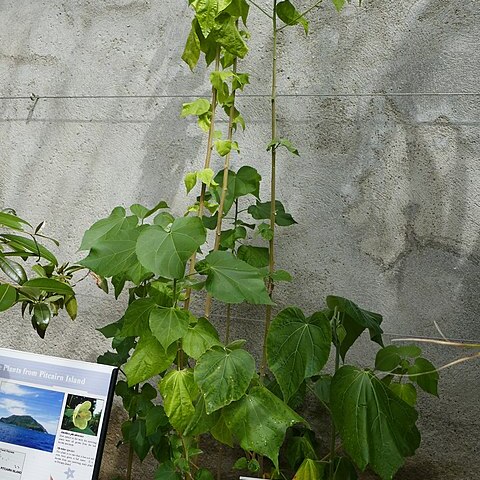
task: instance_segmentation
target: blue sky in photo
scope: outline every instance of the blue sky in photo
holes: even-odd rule
[[[51,434],[56,434],[59,421],[62,414],[62,407],[65,393],[47,390],[18,384],[10,382],[0,381],[0,417],[8,417],[12,415],[28,415],[32,417],[43,426]]]

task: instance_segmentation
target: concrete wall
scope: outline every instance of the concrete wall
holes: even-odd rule
[[[326,294],[345,295],[365,307],[384,314],[387,336],[436,336],[435,320],[450,338],[479,340],[480,216],[479,95],[367,95],[363,93],[478,92],[480,7],[477,0],[364,0],[362,9],[351,5],[338,15],[328,0],[311,15],[311,34],[305,38],[300,28],[284,30],[281,35],[279,93],[300,95],[279,98],[279,135],[290,138],[301,151],[300,159],[282,155],[279,164],[279,195],[299,224],[280,232],[278,265],[294,273],[295,283],[277,290],[278,308],[293,303],[305,306],[306,312],[319,308]],[[40,99],[29,121],[30,99],[0,99],[0,205],[12,207],[34,223],[46,219],[48,232],[62,241],[59,258],[75,261],[83,230],[118,204],[142,203],[150,206],[165,198],[180,214],[185,204],[183,174],[200,166],[206,140],[192,121],[179,119],[182,98]],[[135,95],[208,94],[204,66],[193,76],[180,60],[191,17],[185,2],[177,0],[0,0],[0,94],[4,96]],[[420,397],[422,443],[418,453],[398,475],[399,479],[473,480],[479,478],[479,363],[470,362],[445,371],[440,382],[440,400]],[[118,319],[123,306],[84,280],[79,286],[80,316],[74,324],[62,315],[50,328],[45,342],[40,341],[17,310],[0,315],[1,346],[93,361],[109,345],[93,329]],[[243,158],[267,176],[269,130],[268,97],[238,99],[249,128],[239,137]],[[250,54],[240,68],[252,73],[248,93],[268,94],[270,41],[264,16],[252,8]],[[247,338],[254,349],[261,343],[261,313],[238,307],[235,334]],[[103,479],[111,479],[124,463],[125,451],[115,449],[120,418],[116,408],[104,462]],[[436,347],[425,349],[438,366],[462,355],[458,350]],[[352,355],[366,365],[373,360],[375,350],[367,342]],[[149,471],[148,465],[136,467],[137,477]],[[312,3],[302,0],[295,3],[306,6]]]

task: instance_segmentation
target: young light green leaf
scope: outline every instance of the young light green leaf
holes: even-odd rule
[[[113,238],[122,230],[128,230],[133,229],[137,226],[138,220],[136,216],[126,216],[126,210],[122,207],[116,207],[107,218],[102,219],[94,223],[84,234],[79,250],[88,250],[95,246],[98,241],[108,238]]]
[[[207,351],[207,350],[216,345],[220,345],[219,337],[218,333],[212,324],[205,318],[199,318],[198,321],[194,325],[190,325],[182,340],[182,347],[186,354],[196,360]]]
[[[333,3],[337,11],[340,12],[344,6],[347,2],[347,0],[332,0]]]
[[[262,276],[258,270],[244,262],[234,257],[231,253],[224,251],[216,251],[211,253],[202,261],[197,264],[196,268],[199,273],[207,275],[206,288],[214,297],[226,303],[240,303],[244,301],[255,304],[273,304],[265,288]]]
[[[133,354],[124,366],[124,371],[127,377],[129,387],[130,386],[137,384],[163,372],[169,367],[175,358],[176,350],[176,346],[166,351],[154,336],[150,332],[146,332],[140,339]]]
[[[262,223],[257,226],[258,231],[264,240],[268,241],[272,240],[274,235],[273,231],[267,223]]]
[[[292,480],[324,480],[325,464],[316,460],[309,458],[305,458],[305,459],[295,474]]]
[[[289,0],[285,0],[277,4],[276,11],[277,15],[285,24],[290,25],[296,25],[300,23],[303,27],[307,35],[308,33],[308,22],[296,9],[293,5]]]
[[[149,226],[140,234],[136,247],[136,252],[139,260],[145,268],[164,278],[177,279],[184,278],[186,262],[191,256],[206,241],[206,233],[201,219],[197,217],[185,217],[178,218],[172,223],[169,233],[160,227],[155,225]]]
[[[5,311],[10,308],[16,303],[17,295],[17,290],[9,284],[0,284],[0,312]]]
[[[199,170],[197,173],[197,178],[208,187],[213,186],[217,186],[217,184],[214,179],[215,174],[213,170],[209,168],[204,168],[206,169]]]
[[[228,154],[229,154],[232,149],[232,143],[234,143],[230,140],[216,140],[215,143],[215,147],[217,151],[217,152],[220,156],[224,156]]]
[[[364,371],[352,366],[343,366],[334,375],[331,386],[331,399],[330,406],[335,423],[340,433],[344,448],[360,469],[364,470],[368,464],[384,480],[391,479],[400,466],[404,464],[404,458],[413,454],[418,447],[420,440],[420,435],[415,425],[417,418],[417,413],[412,407],[397,397],[394,393],[369,371]]]
[[[182,370],[175,370],[168,373],[159,384],[159,388],[163,398],[165,411],[172,426],[181,433],[185,429],[191,420],[195,413],[195,408],[193,403],[198,395],[198,390],[193,377],[193,373],[190,368]]]
[[[253,451],[260,455],[264,455],[271,459],[277,469],[278,467],[278,456],[280,447],[284,441],[286,430],[297,423],[305,423],[303,419],[281,400],[263,386],[253,388],[238,401],[231,404],[224,408],[223,415],[229,431],[234,433],[242,448],[247,451]]]
[[[181,112],[181,116],[184,117],[191,115],[199,116],[206,113],[210,110],[211,106],[210,101],[206,99],[201,98],[192,102],[183,104],[182,110]]]
[[[198,19],[194,18],[190,32],[187,38],[187,41],[181,58],[186,62],[192,72],[199,61],[200,55],[200,41],[196,32],[197,24],[197,20]]]
[[[194,371],[194,379],[202,391],[205,401],[206,412],[209,414],[241,398],[245,393],[255,372],[255,360],[246,350],[240,349],[231,350],[219,348],[216,348],[208,351],[200,357]]]
[[[218,44],[231,54],[240,58],[244,58],[248,51],[248,49],[236,25],[236,20],[226,13],[217,17],[215,21],[214,38]]]
[[[78,304],[76,298],[72,296],[65,301],[65,309],[71,320],[75,320],[77,316],[78,310]]]
[[[307,319],[301,310],[294,307],[283,309],[272,321],[267,338],[267,355],[269,366],[279,384],[286,402],[294,395],[304,380],[318,374],[328,360],[331,344],[331,329],[329,320],[326,315],[318,311]]]
[[[190,313],[183,309],[175,307],[166,308],[162,307],[157,307],[151,311],[149,321],[150,328],[153,334],[162,345],[166,349],[174,342],[183,336],[187,331],[190,318]]]
[[[186,188],[187,194],[194,188],[197,182],[197,172],[190,172],[185,175],[184,182]]]

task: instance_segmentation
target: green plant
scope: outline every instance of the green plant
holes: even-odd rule
[[[377,352],[375,370],[342,364],[349,350],[365,329],[373,341],[383,347],[380,315],[359,308],[355,303],[341,297],[327,296],[325,308],[307,317],[298,307],[288,307],[272,318],[274,282],[292,280],[287,272],[275,269],[275,229],[297,223],[276,197],[276,160],[280,149],[299,155],[292,142],[277,135],[276,92],[277,35],[285,26],[301,25],[308,31],[306,16],[320,1],[300,13],[289,0],[274,2],[271,13],[261,6],[245,0],[189,1],[195,15],[182,59],[193,69],[203,54],[211,70],[212,95],[183,105],[182,116],[197,116],[198,126],[208,134],[204,166],[184,178],[188,195],[198,183],[201,191],[184,216],[175,216],[163,200],[152,209],[135,203],[128,210],[117,206],[108,217],[96,222],[85,234],[80,249],[90,251],[81,264],[97,273],[105,289],[109,279],[117,298],[127,284],[129,304],[121,319],[99,330],[112,341],[113,350],[100,357],[99,361],[120,366],[127,379],[116,386],[130,419],[122,426],[124,441],[131,446],[127,478],[131,479],[133,451],[142,461],[150,452],[159,463],[155,479],[209,480],[214,475],[198,465],[202,436],[208,435],[226,446],[240,445],[246,453],[233,467],[285,479],[289,472],[297,479],[357,479],[356,469],[369,466],[384,479],[391,479],[406,457],[413,454],[421,440],[416,425],[416,386],[436,395],[438,374],[416,347],[385,347]],[[259,8],[272,23],[272,133],[266,148],[271,154],[270,199],[264,202],[260,198],[261,177],[254,167],[247,165],[232,170],[232,158],[239,156],[240,148],[234,137],[236,129],[246,124],[236,105],[236,92],[247,87],[249,75],[237,71],[237,62],[247,54],[247,33],[238,26],[246,24],[250,3]],[[243,341],[230,339],[231,305],[243,302],[265,306],[265,340],[259,369]],[[309,391],[315,394],[333,418],[330,448],[318,447],[314,432],[296,411]],[[212,299],[226,304],[224,340],[209,319]],[[323,372],[333,347],[335,359],[333,375]],[[212,168],[213,153],[223,159],[223,167],[217,174]],[[192,306],[204,302],[204,316],[194,315]],[[225,132],[218,129],[222,109],[228,121]],[[280,448],[284,449],[286,462],[279,462]],[[346,2],[333,0],[338,9]],[[257,245],[262,238],[267,245]],[[322,457],[321,449],[330,451]]]
[[[73,273],[79,268],[67,264],[59,265],[56,256],[39,241],[46,239],[58,246],[57,241],[42,234],[43,222],[34,228],[29,223],[18,216],[14,210],[10,209],[0,210],[0,268],[10,282],[0,281],[0,312],[6,311],[19,302],[21,306],[22,316],[28,309],[33,327],[40,337],[44,338],[46,330],[53,316],[58,315],[59,310],[64,308],[73,320],[77,314],[77,304],[75,293],[70,284]]]

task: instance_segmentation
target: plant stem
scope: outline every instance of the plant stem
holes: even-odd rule
[[[228,180],[231,156],[231,151],[225,155],[223,174],[223,178],[221,194],[220,198],[215,236],[214,249],[212,250],[216,251],[219,249],[220,245],[225,200],[228,190]],[[233,129],[235,114],[235,91],[232,87],[232,103],[230,107],[228,128],[227,135],[227,140],[232,141],[233,137]],[[211,312],[212,298],[211,294],[208,294],[206,299],[205,308],[205,317],[208,318]],[[234,75],[237,71],[237,59],[235,58],[232,68]]]
[[[271,298],[272,297],[274,286],[272,276],[274,272],[275,264],[274,237],[275,230],[276,200],[276,148],[271,148],[271,186],[270,199],[271,203],[270,218],[270,228],[272,233],[272,237],[269,241],[269,277],[267,283],[267,290]],[[273,35],[272,58],[272,75],[271,104],[271,134],[272,142],[275,141],[277,134],[276,101],[277,65],[277,29],[276,12],[277,0],[274,0],[273,4],[272,27]],[[266,308],[262,360],[260,371],[260,381],[263,383],[266,371],[267,362],[266,341],[272,315],[272,306],[267,304]]]
[[[127,465],[126,480],[131,480],[132,478],[132,474],[133,460],[134,450],[132,445],[131,444],[129,445],[128,460]]]
[[[211,160],[215,127],[215,118],[217,103],[217,92],[216,88],[212,86],[211,105],[211,113],[210,126],[208,136],[206,154],[204,164],[204,168],[209,168]],[[203,214],[205,198],[206,186],[202,181],[199,203],[198,216],[201,218]],[[184,303],[184,309],[188,310],[190,306],[191,296],[191,288],[186,288],[186,297]],[[189,271],[189,275],[191,275],[195,272],[196,256],[195,252],[190,259]],[[219,71],[220,63],[220,47],[217,47],[217,50],[215,60],[215,71]]]
[[[336,306],[333,317],[332,330],[332,337],[335,348],[335,373],[337,372],[340,366],[340,349],[339,340],[336,333],[338,325],[338,312]],[[330,452],[329,475],[329,479],[332,480],[334,472],[334,465],[333,461],[335,456],[336,450],[336,430],[333,418],[331,418],[331,433]]]

